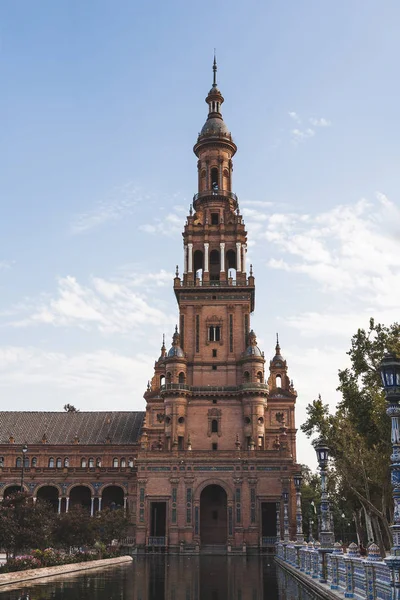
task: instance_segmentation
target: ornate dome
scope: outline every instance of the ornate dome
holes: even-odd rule
[[[168,352],[168,357],[183,357],[185,356],[183,350],[178,346],[172,346]]]
[[[209,117],[205,123],[199,135],[225,135],[230,137],[230,133],[225,123],[222,118],[218,117]]]
[[[175,357],[179,357],[184,358],[185,356],[184,352],[180,346],[180,335],[179,335],[177,326],[176,326],[172,341],[172,345],[169,351],[168,352],[168,358]]]
[[[247,348],[245,352],[245,356],[254,356],[261,357],[263,356],[262,352],[257,345],[256,335],[255,334],[253,330],[251,330],[249,334],[249,344],[250,344]]]

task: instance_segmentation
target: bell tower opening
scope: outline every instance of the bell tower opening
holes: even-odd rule
[[[215,167],[211,169],[211,186],[213,190],[218,190],[219,186],[219,177],[218,168],[215,168]]]
[[[220,254],[218,250],[212,250],[210,254],[210,280],[213,281],[219,281],[220,279]]]

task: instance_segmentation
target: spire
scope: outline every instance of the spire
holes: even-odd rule
[[[217,82],[216,77],[217,71],[216,52],[214,47],[214,52],[213,71],[213,88],[216,88],[217,86]]]
[[[279,343],[279,336],[277,332],[276,334],[276,345],[275,350],[276,352],[276,356],[281,356],[281,349]]]
[[[161,350],[161,353],[160,358],[164,358],[166,356],[167,352],[166,353],[165,338],[165,334],[163,334]]]

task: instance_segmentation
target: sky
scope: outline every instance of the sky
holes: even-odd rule
[[[216,47],[219,86],[224,96],[223,115],[237,145],[233,184],[248,231],[249,257],[256,279],[256,309],[251,322],[268,360],[274,353],[276,331],[298,394],[296,416],[298,428],[306,417],[306,406],[320,394],[333,410],[339,398],[337,370],[347,367],[351,336],[360,328],[367,328],[370,316],[387,325],[399,319],[400,279],[399,81],[398,74],[400,5],[397,0],[351,0],[331,2],[287,0],[158,1],[3,0],[0,5],[0,117],[0,397],[2,410],[60,410],[68,402],[83,410],[144,410],[143,394],[165,333],[169,343],[178,315],[172,285],[176,263],[183,269],[182,231],[197,184],[196,158],[191,150],[208,112],[204,100],[212,82],[212,58]],[[315,467],[314,449],[299,431],[297,460]]]

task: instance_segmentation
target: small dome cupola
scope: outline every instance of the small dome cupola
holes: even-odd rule
[[[169,351],[168,352],[168,358],[177,357],[184,358],[185,356],[184,352],[180,346],[180,335],[179,335],[177,326],[176,326],[172,341],[172,345]]]
[[[284,359],[282,355],[281,354],[281,349],[279,343],[279,338],[278,333],[276,334],[277,340],[275,350],[275,355],[272,360],[272,363],[277,362],[283,363],[284,361]]]
[[[205,100],[209,107],[208,117],[199,135],[198,141],[195,147],[195,152],[197,155],[196,148],[201,141],[210,137],[227,138],[233,151],[232,157],[236,151],[236,147],[232,141],[231,134],[222,117],[221,108],[224,99],[217,85],[216,77],[217,67],[216,58],[214,54],[213,71],[213,84]]]
[[[263,355],[260,349],[257,345],[257,341],[255,331],[251,330],[248,337],[249,343],[249,345],[246,350],[244,354],[246,356],[253,356],[262,357]]]

